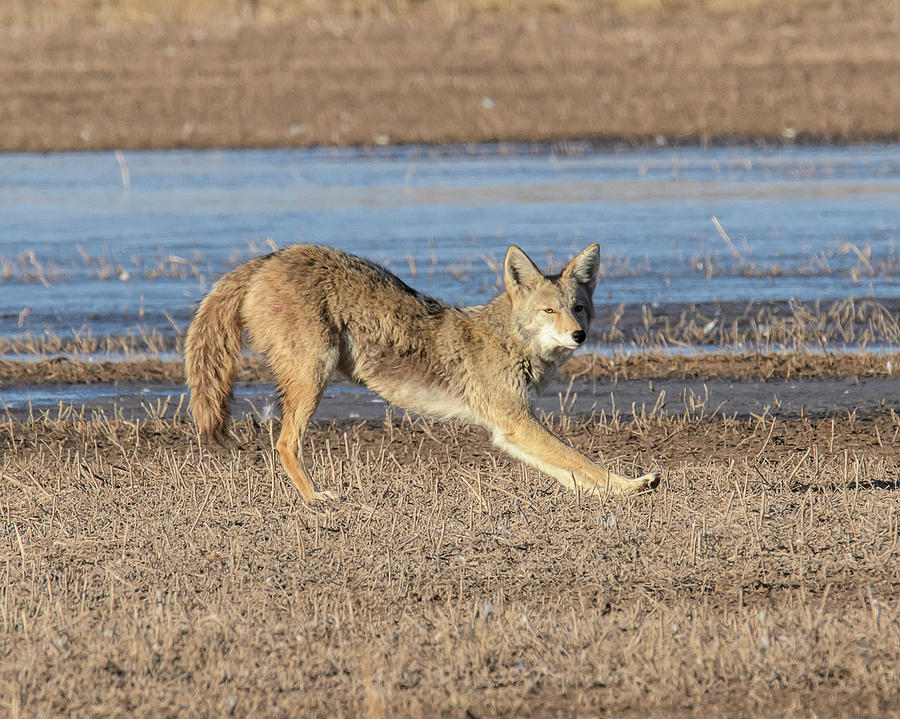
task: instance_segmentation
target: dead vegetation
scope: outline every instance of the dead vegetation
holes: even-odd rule
[[[721,248],[707,247],[692,254],[654,264],[646,256],[641,260],[631,255],[602,254],[598,270],[599,281],[678,274],[707,280],[724,277],[740,277],[760,279],[826,277],[849,279],[854,286],[866,280],[900,276],[900,262],[893,244],[874,250],[870,244],[857,245],[846,243],[773,261],[754,261],[754,247],[744,238],[741,251],[723,234],[733,253],[728,257]],[[44,255],[32,249],[20,249],[15,256],[0,255],[0,282],[12,284],[65,284],[75,277],[79,280],[138,282],[195,279],[205,288],[223,274],[252,258],[280,248],[270,237],[261,242],[248,238],[245,248],[232,250],[226,257],[212,258],[195,249],[188,258],[171,252],[157,252],[148,256],[134,252],[126,257],[107,248],[92,254],[81,243],[76,244],[77,257],[67,251],[68,260]],[[461,283],[473,283],[473,271],[480,271],[481,292],[502,290],[502,262],[493,252],[441,263],[433,250],[422,272],[426,277],[447,276]],[[562,269],[570,258],[559,256],[548,246],[545,250],[547,271]],[[415,256],[408,253],[400,264],[407,265],[413,282],[420,277]],[[376,259],[389,270],[403,272],[386,252],[385,257]],[[466,147],[458,150],[465,155]]]
[[[464,17],[473,13],[525,12],[546,9],[565,14],[596,10],[625,13],[697,8],[720,11],[742,6],[763,4],[763,0],[740,1],[736,0],[578,0],[460,0],[446,3],[428,0],[68,0],[64,3],[53,0],[9,0],[0,11],[0,26],[22,30],[28,28],[52,28],[71,23],[107,28],[117,28],[163,24],[202,24],[227,27],[264,26],[303,18],[364,17],[402,17],[423,7],[439,11],[446,17]],[[821,5],[821,0],[794,0],[797,7]]]
[[[628,354],[620,352],[610,356],[589,353],[576,356],[561,367],[559,373],[562,378],[627,380],[638,379],[667,379],[716,378],[769,380],[774,379],[809,379],[831,377],[892,377],[895,371],[900,371],[900,353],[856,353],[708,354],[675,355],[658,352]],[[0,385],[57,383],[76,384],[142,382],[184,384],[183,361],[153,359],[114,361],[71,360],[63,356],[39,361],[0,360]],[[239,366],[236,381],[241,382],[273,382],[273,376],[263,359],[258,356],[245,356]]]
[[[832,302],[742,303],[676,306],[676,312],[647,305],[607,307],[599,310],[590,339],[604,352],[588,352],[575,356],[559,370],[563,378],[610,378],[614,380],[669,378],[799,379],[822,377],[891,377],[900,366],[900,355],[891,350],[900,344],[896,307],[873,300],[850,299]],[[141,328],[134,335],[94,336],[91,332],[74,333],[72,339],[45,333],[39,336],[0,337],[0,384],[158,382],[183,383],[183,327],[171,319],[174,333],[166,334]],[[237,382],[272,381],[271,374],[261,356],[248,352],[239,365]]]
[[[797,379],[820,377],[891,377],[900,365],[900,357],[892,350],[900,345],[899,306],[890,300],[856,299],[850,298],[831,302],[741,303],[712,303],[684,306],[617,305],[598,308],[590,339],[597,349],[574,357],[561,368],[562,377],[627,379],[672,378]],[[144,381],[182,383],[184,379],[182,359],[184,330],[182,324],[170,318],[170,333],[149,330],[139,325],[135,334],[102,336],[86,331],[68,338],[48,333],[0,338],[0,385],[18,383],[76,383]],[[272,381],[262,357],[248,352],[239,365],[238,382]]]
[[[850,345],[862,350],[871,345],[900,345],[900,324],[896,307],[873,298],[850,298],[831,301],[743,302],[693,304],[655,307],[648,304],[630,308],[623,304],[599,312],[591,335],[605,344],[622,343],[641,351],[721,347],[732,351],[746,349],[762,352],[784,349],[797,351],[812,347],[825,351]]]
[[[252,240],[248,240],[246,250],[234,250],[225,258],[218,261],[214,271],[209,260],[196,250],[190,258],[171,253],[155,253],[148,257],[137,253],[132,253],[126,258],[108,249],[96,254],[89,253],[80,243],[74,247],[79,256],[65,261],[58,258],[42,257],[33,250],[22,249],[14,257],[0,254],[0,282],[12,284],[27,284],[38,283],[48,287],[69,282],[73,277],[80,280],[105,281],[117,280],[122,282],[137,281],[196,279],[204,287],[209,281],[210,275],[221,274],[260,254],[278,249],[272,239],[258,244]]]
[[[591,354],[578,355],[567,362],[559,371],[563,377],[580,379],[609,378],[616,380],[677,378],[681,379],[700,378],[758,379],[764,381],[772,379],[810,379],[830,377],[892,377],[896,367],[900,370],[900,354],[853,353],[717,354],[676,355],[652,352],[639,354],[606,356]]]
[[[340,0],[319,2],[99,1],[14,0],[0,8],[0,104],[4,109],[0,149],[37,151],[191,147],[251,147],[562,140],[705,143],[715,138],[777,142],[887,140],[897,137],[894,84],[899,62],[893,49],[899,14],[895,0],[865,2],[690,0],[618,0],[614,2],[511,0],[474,0],[463,2],[414,2],[407,0]]]
[[[426,715],[458,716],[596,714],[671,716],[696,714],[857,716],[896,713],[900,658],[897,416],[887,413],[819,420],[736,420],[563,418],[560,429],[578,446],[622,471],[664,468],[666,480],[657,493],[624,502],[569,494],[548,479],[490,450],[483,432],[417,421],[314,426],[310,457],[320,482],[339,492],[340,501],[306,506],[281,474],[272,445],[278,428],[245,420],[235,424],[236,447],[211,452],[198,446],[191,423],[160,421],[7,422],[0,429],[0,572],[0,703],[9,716],[70,715]]]
[[[831,301],[741,302],[718,302],[653,306],[646,304],[597,305],[589,342],[600,346],[613,356],[637,354],[687,354],[709,350],[736,355],[811,354],[883,353],[884,349],[900,346],[900,302],[890,298],[851,298]],[[182,353],[185,328],[189,319],[188,312],[178,318],[165,314],[166,328],[150,327],[140,321],[142,314],[139,309],[137,326],[130,334],[95,334],[90,327],[70,331],[67,337],[45,330],[41,332],[25,331],[0,337],[0,355],[10,362],[23,357],[32,362],[54,360],[127,361],[165,360]]]

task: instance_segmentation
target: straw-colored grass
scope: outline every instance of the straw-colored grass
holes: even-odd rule
[[[853,377],[866,378],[891,377],[900,372],[900,354],[863,352],[809,353],[681,354],[650,352],[634,354],[619,352],[611,355],[581,354],[571,359],[559,369],[562,378],[629,380],[633,379],[706,378],[754,379],[760,380]],[[109,360],[83,360],[58,357],[37,361],[0,360],[0,386],[14,384],[64,383],[75,384],[134,382],[163,382],[181,384],[185,379],[183,361],[150,358]],[[248,354],[239,363],[236,380],[243,382],[271,382],[274,378],[263,357]]]
[[[563,374],[618,373],[617,367],[658,367],[668,362],[675,370],[636,370],[640,372],[664,371],[664,376],[701,376],[696,372],[711,371],[710,376],[756,376],[810,376],[810,372],[820,371],[826,376],[893,374],[895,348],[900,346],[900,331],[896,302],[849,298],[830,302],[744,303],[712,303],[655,308],[647,304],[598,307],[589,340],[608,357],[587,355],[573,360]],[[187,318],[179,322],[166,313],[166,329],[148,327],[139,308],[135,330],[128,334],[98,335],[89,328],[71,331],[68,336],[47,332],[24,331],[0,338],[0,362],[7,382],[22,372],[37,377],[50,371],[62,382],[65,375],[77,381],[78,371],[93,373],[100,370],[76,370],[72,368],[115,360],[141,364],[149,361],[148,367],[168,367],[166,374],[177,380],[178,355],[182,354]],[[252,373],[246,379],[257,379],[261,363],[253,356],[246,362]],[[733,375],[713,368],[729,364],[744,366]],[[702,355],[710,351],[742,360],[707,358]]]
[[[892,51],[898,14],[897,1],[769,0],[745,3],[734,0],[473,0],[469,2],[397,0],[340,0],[309,3],[105,0],[13,0],[0,5],[0,75],[11,79],[0,91],[3,121],[0,149],[23,151],[165,148],[275,147],[487,142],[626,141],[647,144],[766,138],[766,142],[889,140],[898,136],[892,79],[897,76],[897,54]]]
[[[448,17],[458,17],[476,13],[517,13],[549,10],[560,13],[607,12],[623,13],[640,12],[669,12],[686,9],[719,10],[741,8],[763,4],[764,0],[449,0],[262,0],[8,0],[0,9],[0,27],[47,29],[73,22],[109,28],[163,24],[195,24],[232,26],[265,25],[307,17],[314,18],[369,15],[401,17],[415,12],[434,11]],[[799,0],[795,5],[824,5],[823,0]]]
[[[563,429],[576,445],[626,473],[638,466],[663,468],[666,480],[655,494],[626,501],[571,495],[546,478],[488,450],[484,432],[415,421],[313,427],[310,457],[315,474],[341,498],[329,504],[305,505],[282,475],[271,445],[278,428],[246,420],[235,425],[239,448],[212,453],[198,447],[192,425],[180,421],[7,422],[0,429],[0,573],[0,711],[12,717],[60,715],[208,716],[265,714],[335,716],[541,716],[613,714],[619,716],[858,716],[897,713],[900,658],[898,422],[889,414],[819,421],[658,419],[569,421]]]

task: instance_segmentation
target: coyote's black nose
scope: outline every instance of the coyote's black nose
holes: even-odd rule
[[[572,336],[575,341],[579,344],[583,343],[586,338],[586,332],[583,330],[578,330],[574,332]]]

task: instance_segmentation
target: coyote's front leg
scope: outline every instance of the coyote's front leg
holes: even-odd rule
[[[568,488],[574,490],[576,486],[585,491],[594,492],[612,492],[622,494],[631,494],[655,487],[659,482],[659,473],[649,473],[634,479],[626,478],[606,470],[573,448],[567,445],[546,429],[532,416],[528,415],[519,422],[497,427],[493,436],[494,443],[515,457],[533,466],[552,477]]]

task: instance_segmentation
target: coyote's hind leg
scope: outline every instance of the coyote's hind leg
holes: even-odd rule
[[[274,371],[281,396],[282,428],[276,446],[284,468],[303,497],[307,499],[321,499],[334,498],[334,493],[327,491],[317,491],[303,460],[303,445],[309,422],[326,388],[329,377],[337,362],[337,351],[327,346],[307,346],[299,356],[286,353],[269,354],[270,363]]]

